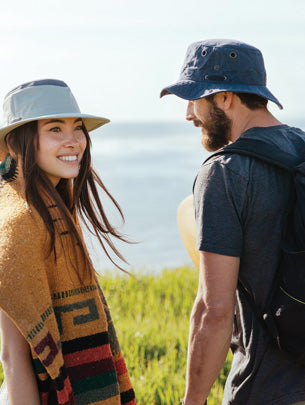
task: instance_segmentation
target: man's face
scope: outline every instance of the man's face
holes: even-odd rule
[[[196,127],[201,127],[202,137],[201,142],[204,148],[210,151],[215,151],[228,144],[231,137],[231,120],[227,116],[224,111],[217,106],[215,101],[203,98],[189,102],[187,109],[186,119],[192,121]]]

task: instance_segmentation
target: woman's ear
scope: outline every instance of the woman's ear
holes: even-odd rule
[[[17,158],[17,156],[15,152],[14,153],[10,140],[11,142],[12,133],[8,133],[5,138],[5,140],[9,153],[13,158],[14,159],[16,160]]]

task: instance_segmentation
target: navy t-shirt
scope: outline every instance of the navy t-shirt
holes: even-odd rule
[[[258,307],[263,310],[270,292],[279,260],[281,232],[287,208],[292,185],[290,174],[286,171],[250,157],[233,154],[214,157],[200,168],[194,188],[194,199],[195,213],[198,231],[197,246],[199,250],[232,256],[240,257],[239,276],[250,291]],[[223,405],[288,405],[305,399],[305,369],[297,365],[273,344],[256,317],[242,293],[237,291],[234,326],[231,348],[234,355],[231,370],[226,383]],[[249,129],[242,134],[242,138],[263,139],[293,155],[299,156],[300,150],[305,150],[305,133],[299,129],[283,125],[271,127],[257,127]]]

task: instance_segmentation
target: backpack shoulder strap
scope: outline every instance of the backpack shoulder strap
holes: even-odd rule
[[[233,143],[226,146],[213,154],[206,159],[204,163],[211,159],[215,156],[220,155],[235,153],[255,158],[287,170],[293,172],[298,163],[300,163],[298,158],[282,150],[276,146],[264,141],[245,138],[239,138]]]

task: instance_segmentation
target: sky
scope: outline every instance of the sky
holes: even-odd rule
[[[302,118],[304,114],[303,94],[305,89],[305,0],[257,0],[253,1],[237,0],[200,1],[162,0],[50,0],[13,0],[0,2],[0,101],[1,105],[6,93],[19,84],[36,79],[53,78],[64,80],[71,88],[83,112],[108,117],[114,122],[129,121],[183,121],[185,114],[186,102],[172,95],[159,99],[160,89],[177,81],[187,46],[192,42],[212,38],[230,38],[247,42],[259,48],[263,52],[267,73],[268,87],[285,107],[283,111],[270,104],[270,109],[279,119],[291,121]]]

